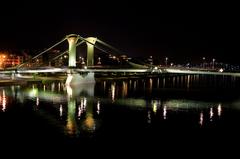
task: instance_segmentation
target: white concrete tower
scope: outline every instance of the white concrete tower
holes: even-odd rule
[[[89,37],[84,40],[86,40],[87,48],[87,66],[93,66],[94,64],[94,46],[97,40],[97,38],[93,37]]]
[[[68,41],[69,47],[69,62],[68,66],[71,67],[76,67],[76,44],[79,38],[79,35],[75,34],[69,34],[71,35],[67,35],[66,37]]]

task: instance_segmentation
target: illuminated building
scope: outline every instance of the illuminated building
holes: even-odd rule
[[[13,54],[7,55],[9,54],[0,54],[0,68],[13,67],[18,65],[22,63],[23,61],[23,56],[18,56]]]

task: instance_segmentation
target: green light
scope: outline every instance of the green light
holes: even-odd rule
[[[94,45],[96,42],[97,38],[91,37],[87,38],[86,37],[87,44],[86,42],[87,46],[87,66],[93,66],[94,64]],[[91,43],[88,43],[89,42]]]
[[[67,38],[69,45],[69,66],[72,67],[76,67],[76,44],[78,40],[79,37],[77,35],[73,35],[68,37]]]

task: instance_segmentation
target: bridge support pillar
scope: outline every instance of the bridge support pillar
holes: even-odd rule
[[[69,67],[76,67],[76,44],[79,38],[79,35],[73,34],[69,34],[71,35],[67,35],[67,37],[66,37],[68,41],[69,47]]]
[[[96,42],[97,38],[93,37],[89,37],[85,39],[89,42],[86,42],[87,46],[87,66],[93,66],[94,64],[94,45]]]
[[[12,73],[11,76],[11,80],[15,80],[16,78],[16,73]]]
[[[95,83],[95,74],[93,73],[88,73],[82,74],[82,75],[77,72],[72,72],[74,71],[69,70],[67,77],[66,84],[68,86],[72,86],[82,84],[90,84],[94,85]]]

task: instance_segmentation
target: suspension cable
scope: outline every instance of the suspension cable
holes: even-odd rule
[[[101,41],[103,40],[97,39],[97,43],[98,42],[111,49],[115,51],[120,54],[123,54],[123,52],[110,45],[105,42]]]
[[[61,53],[53,58],[48,62],[50,62],[57,59],[58,58],[63,55],[69,52],[70,51],[66,50],[62,53]],[[79,42],[75,45],[78,46],[84,43],[83,41]]]
[[[67,39],[65,38],[62,39],[62,40],[56,43],[47,49],[41,52],[37,55],[32,58],[26,62],[23,63],[17,66],[17,68],[21,67],[22,66],[27,63],[28,63],[32,60],[35,59],[48,51],[60,44]]]

